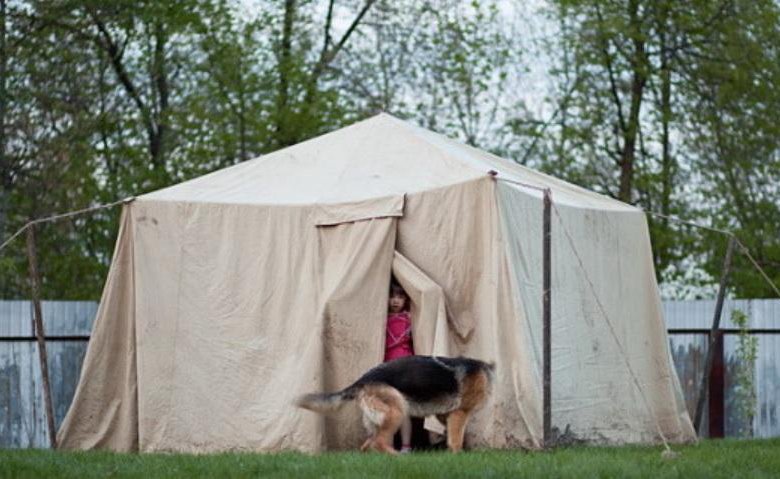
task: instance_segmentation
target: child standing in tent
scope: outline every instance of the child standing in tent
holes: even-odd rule
[[[386,325],[386,333],[385,362],[404,357],[414,355],[412,339],[412,327],[409,309],[409,297],[401,286],[392,278],[388,303],[388,313]],[[402,445],[401,453],[411,452],[411,444],[412,426],[410,417],[406,416],[403,421],[400,428]]]

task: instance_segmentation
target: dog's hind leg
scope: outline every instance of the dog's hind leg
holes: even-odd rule
[[[374,436],[373,447],[375,450],[392,454],[398,453],[393,447],[393,437],[400,427],[404,417],[402,410],[396,407],[391,406],[385,415],[384,421],[377,429],[376,435]]]
[[[407,410],[406,402],[402,395],[395,389],[388,386],[378,385],[365,387],[359,396],[359,405],[363,413],[364,421],[371,435],[361,446],[361,450],[371,449],[392,454],[397,454],[392,445],[393,436],[399,428]]]

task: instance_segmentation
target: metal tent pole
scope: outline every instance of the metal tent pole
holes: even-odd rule
[[[551,202],[551,190],[545,188],[543,196],[544,209],[543,214],[543,439],[545,448],[552,446],[551,405]]]

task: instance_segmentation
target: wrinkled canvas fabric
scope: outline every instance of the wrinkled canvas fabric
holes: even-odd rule
[[[635,209],[595,209],[556,204],[552,214],[551,228],[552,286],[552,423],[562,433],[569,431],[568,440],[581,440],[593,443],[658,443],[665,437],[668,441],[685,442],[696,437],[681,395],[676,373],[671,362],[659,295],[655,286],[651,247],[644,213]],[[528,318],[521,329],[528,331],[534,371],[541,371],[542,363],[542,268],[537,258],[542,253],[542,196],[515,184],[498,181],[502,217],[507,234],[512,277]]]
[[[140,201],[134,205],[146,220],[137,224],[137,247],[146,251],[144,260],[136,263],[139,278],[150,278],[145,284],[138,284],[138,316],[139,448],[143,451],[166,450],[197,452],[220,450],[315,450],[354,447],[354,439],[362,432],[359,416],[350,407],[328,419],[294,407],[294,397],[308,391],[341,389],[381,359],[387,288],[395,240],[395,218],[379,218],[328,226],[315,226],[307,208],[262,208],[254,207]],[[170,248],[154,246],[161,236],[170,239]]]
[[[125,452],[137,451],[138,447],[137,378],[134,303],[134,283],[132,221],[131,207],[124,205],[121,217],[117,244],[81,371],[80,380],[68,413],[60,427],[57,437],[58,447],[64,449],[107,449]]]
[[[670,360],[653,271],[646,222],[637,210],[383,115],[240,165],[140,197],[125,207],[117,247],[74,400],[58,436],[64,448],[196,452],[354,449],[365,436],[354,404],[327,418],[292,406],[299,393],[339,390],[381,361],[390,275],[392,270],[412,298],[414,346],[420,354],[465,355],[497,363],[492,400],[471,420],[466,443],[478,447],[540,447],[542,409],[540,371],[541,208],[538,193],[508,185],[503,179],[531,182],[548,188],[586,261],[587,276],[581,272],[561,230],[555,229],[553,255],[553,424],[589,439],[607,442],[656,442],[658,426],[671,441],[695,439]],[[634,388],[618,344],[624,349],[643,390]],[[617,341],[599,315],[602,307],[613,324]]]

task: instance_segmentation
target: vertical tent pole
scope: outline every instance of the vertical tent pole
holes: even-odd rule
[[[698,395],[694,421],[694,427],[697,433],[700,433],[703,411],[708,389],[709,382],[714,360],[716,345],[719,336],[718,332],[720,324],[722,309],[728,277],[730,273],[734,244],[734,237],[730,236],[724,261],[723,270],[720,280],[719,288],[713,320],[709,338],[706,360]]]
[[[27,250],[34,316],[34,323],[39,355],[40,367],[42,379],[44,400],[49,437],[52,449],[56,449],[56,434],[54,420],[51,391],[49,380],[47,356],[40,298],[40,292],[41,284],[36,255],[34,225],[30,225],[27,232]]]
[[[545,189],[543,196],[544,209],[543,214],[543,440],[545,448],[552,447],[551,406],[551,193],[550,189]]]

